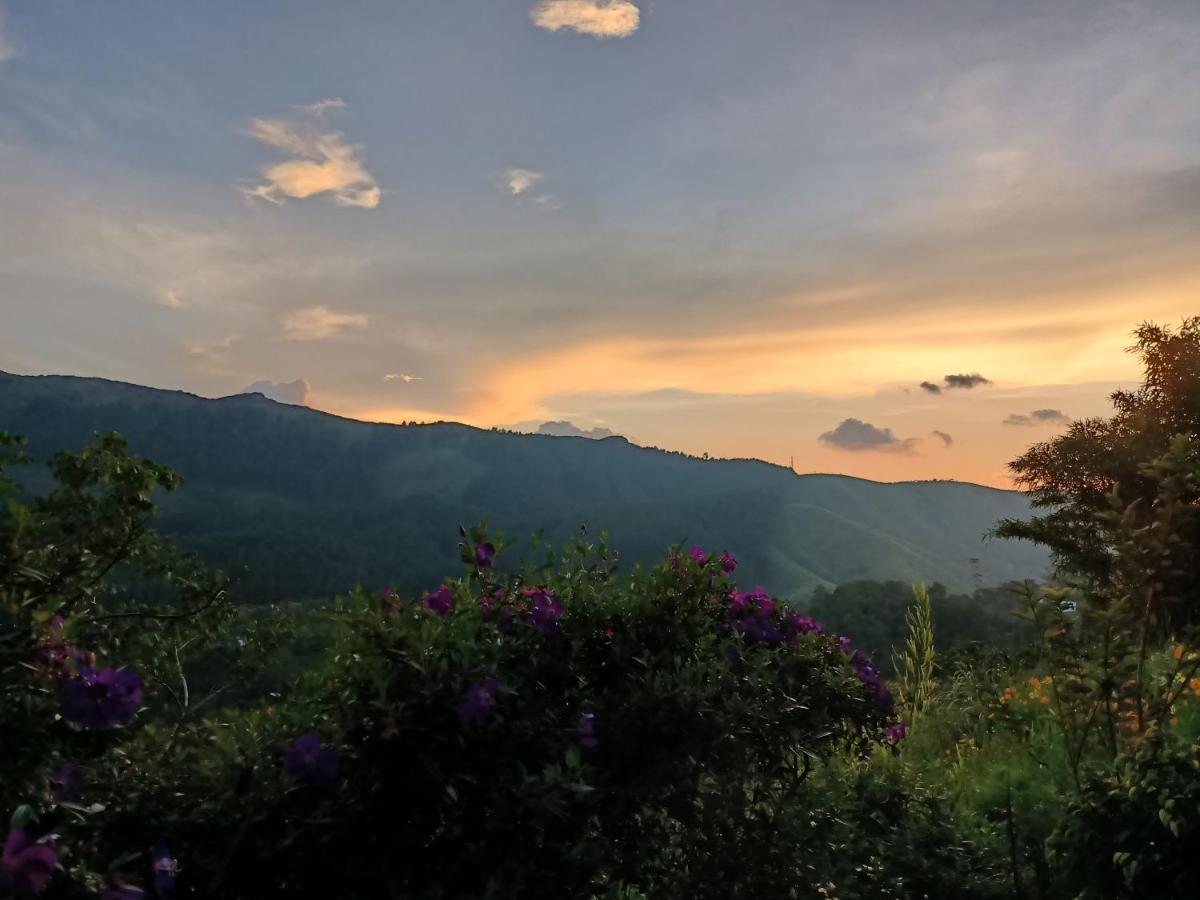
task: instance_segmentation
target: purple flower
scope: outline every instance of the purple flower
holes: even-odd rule
[[[382,610],[389,615],[394,615],[400,611],[400,599],[398,594],[394,588],[390,587],[385,587],[380,589],[381,602]]]
[[[476,565],[480,568],[493,568],[496,552],[496,548],[491,542],[481,542],[476,544],[474,554]]]
[[[320,787],[332,787],[336,785],[339,770],[340,756],[336,750],[322,750],[317,732],[310,732],[296,739],[292,749],[284,756],[284,766],[288,775],[294,782],[309,784]]]
[[[138,672],[127,669],[106,669],[101,672],[85,665],[75,676],[63,679],[61,689],[61,710],[64,719],[93,730],[103,730],[129,723],[135,716],[142,697],[142,682]]]
[[[179,869],[178,862],[170,853],[166,846],[160,843],[155,850],[153,860],[153,866],[155,893],[160,900],[170,900],[175,896],[177,875]]]
[[[891,744],[896,744],[904,740],[907,736],[907,727],[905,722],[901,721],[888,726],[885,730],[885,737]]]
[[[443,584],[434,591],[426,595],[423,600],[423,606],[439,616],[446,616],[454,606],[455,600],[453,593],[447,585]]]
[[[146,893],[140,888],[134,886],[123,884],[118,884],[112,886],[104,891],[100,896],[100,900],[142,900]]]
[[[598,741],[595,735],[595,715],[591,713],[584,713],[579,718],[577,730],[581,746],[587,749],[593,749],[598,745]]]
[[[46,675],[53,679],[60,679],[76,673],[84,667],[95,666],[95,653],[76,648],[68,644],[62,634],[66,622],[62,616],[55,616],[50,622],[44,635],[38,653],[38,660]]]
[[[469,687],[466,700],[459,706],[458,713],[460,720],[463,724],[481,724],[489,718],[495,706],[495,696],[499,686],[498,678],[491,677],[483,681],[474,683]]]
[[[51,792],[55,803],[75,803],[79,801],[84,783],[83,770],[73,762],[67,762],[51,776]]]
[[[798,634],[808,633],[821,634],[823,631],[823,624],[809,616],[803,616],[798,613],[789,613],[787,621],[792,630]]]
[[[556,634],[564,611],[561,602],[555,598],[554,591],[540,586],[536,588],[523,590],[522,594],[531,599],[530,621],[545,635],[550,636]]]
[[[850,654],[852,649],[852,643],[850,638],[846,636],[838,636],[836,640],[840,650],[846,654]]]
[[[890,691],[883,682],[880,671],[861,650],[855,650],[851,658],[851,663],[861,682],[867,687],[870,694],[883,714],[890,716],[894,711],[894,703]]]
[[[704,565],[708,559],[708,555],[704,549],[698,545],[696,545],[691,549],[690,554],[691,558],[700,565]]]
[[[44,891],[57,866],[57,856],[52,842],[38,843],[29,841],[24,830],[19,828],[12,828],[7,837],[0,860],[0,894],[16,897],[38,895]]]
[[[738,565],[738,561],[735,556],[728,551],[723,551],[721,557],[721,565],[722,571],[726,574],[732,574],[736,569]]]

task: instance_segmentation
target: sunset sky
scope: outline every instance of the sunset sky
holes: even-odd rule
[[[639,443],[884,479],[953,478],[1006,485],[1005,461],[1075,417],[1104,413],[1109,392],[1139,375],[1125,348],[1136,323],[1200,313],[1200,4],[1193,0],[742,0],[210,0],[0,0],[0,370],[98,376],[222,397],[261,382],[291,385],[277,395],[347,416],[387,421],[448,419],[534,431],[548,419],[613,430]]]

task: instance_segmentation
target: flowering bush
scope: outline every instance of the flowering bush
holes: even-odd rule
[[[581,896],[725,897],[740,884],[768,894],[817,892],[814,872],[768,836],[771,821],[795,815],[810,772],[832,756],[858,759],[905,736],[878,671],[862,653],[761,590],[737,590],[731,553],[673,552],[661,566],[621,574],[608,543],[581,539],[535,568],[503,570],[504,542],[480,528],[463,537],[464,574],[411,598],[392,590],[358,590],[326,613],[328,647],[287,684],[255,693],[265,659],[298,637],[269,614],[257,621],[225,604],[219,582],[154,534],[149,492],[179,484],[170,470],[129,456],[122,441],[108,436],[80,455],[55,459],[60,489],[26,508],[10,493],[0,568],[0,697],[6,732],[0,786],[12,817],[0,863],[0,897],[350,896],[475,897]]]

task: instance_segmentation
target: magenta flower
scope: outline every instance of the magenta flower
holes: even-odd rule
[[[495,696],[499,686],[498,678],[491,677],[481,682],[473,683],[468,689],[466,700],[459,706],[458,713],[460,720],[464,725],[481,724],[489,719],[495,706]]]
[[[55,803],[75,803],[79,801],[84,783],[83,770],[73,762],[67,762],[51,776],[51,793]]]
[[[723,551],[721,557],[721,565],[722,571],[726,574],[732,574],[736,569],[738,565],[738,561],[735,556],[728,551]]]
[[[24,830],[19,828],[12,828],[7,837],[0,860],[0,895],[17,897],[38,895],[44,891],[57,866],[57,856],[52,842],[37,843],[29,841]]]
[[[423,606],[439,616],[445,616],[452,610],[455,600],[453,593],[447,585],[443,584],[434,591],[426,595],[423,600]]]
[[[86,665],[74,676],[63,679],[61,686],[61,711],[64,719],[89,729],[104,730],[131,722],[141,702],[142,686],[140,675],[135,671],[127,669],[107,669],[98,671]]]
[[[579,718],[577,729],[580,744],[586,749],[594,749],[598,744],[598,740],[595,735],[595,715],[591,713],[584,713]]]
[[[336,750],[322,750],[319,737],[315,732],[309,732],[296,740],[292,749],[284,756],[284,767],[289,777],[296,783],[303,783],[321,787],[334,787],[337,782],[340,760],[340,756]]]
[[[704,549],[698,545],[696,545],[690,550],[690,555],[693,560],[702,565],[706,563],[708,559],[708,555]]]
[[[480,568],[493,568],[497,548],[489,542],[481,542],[476,544],[474,554],[476,565]]]
[[[885,737],[891,744],[896,744],[904,740],[907,736],[907,727],[905,722],[901,721],[888,726],[885,730]]]
[[[852,650],[852,642],[850,638],[846,636],[838,636],[836,639],[840,650],[846,654],[850,654]]]

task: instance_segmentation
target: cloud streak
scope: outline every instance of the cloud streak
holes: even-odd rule
[[[423,377],[405,373],[388,373],[383,376],[382,381],[386,383],[398,381],[408,384],[423,380]]]
[[[3,8],[0,8],[0,63],[14,59],[17,55],[17,49],[10,36],[8,27],[6,14]]]
[[[530,11],[531,18],[538,27],[554,32],[565,29],[599,38],[624,38],[636,32],[640,23],[640,12],[637,6],[629,0],[541,0]]]
[[[1031,427],[1043,424],[1061,424],[1069,421],[1069,417],[1058,409],[1037,409],[1027,415],[1014,413],[1009,415],[1002,423],[1007,426],[1024,427]]]
[[[284,341],[313,341],[335,336],[349,328],[360,328],[366,326],[368,319],[367,315],[355,313],[340,313],[321,305],[284,313],[280,318]]]
[[[242,188],[246,197],[259,199],[281,206],[289,199],[302,199],[328,193],[337,206],[373,209],[380,204],[381,192],[373,177],[365,168],[360,158],[360,148],[347,143],[342,133],[322,131],[311,123],[295,123],[280,119],[254,118],[250,124],[250,135],[260,142],[280,151],[290,158],[263,169],[263,181],[251,188]],[[306,108],[312,118],[320,118],[324,112],[345,106],[340,99],[320,101]]]

